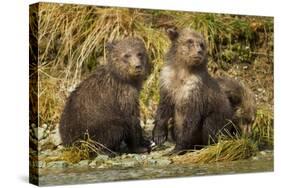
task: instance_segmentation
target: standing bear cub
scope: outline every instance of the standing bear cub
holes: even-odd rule
[[[61,118],[59,130],[62,139],[63,145],[68,146],[79,139],[83,139],[87,132],[91,139],[103,145],[109,149],[114,151],[118,151],[121,143],[123,141],[128,145],[129,152],[138,153],[146,152],[150,150],[150,142],[144,139],[139,119],[140,115],[139,108],[139,94],[142,84],[148,73],[148,55],[144,43],[139,38],[128,38],[107,45],[108,56],[106,64],[98,67],[91,76],[80,84],[70,95],[67,101],[63,112]]]
[[[172,29],[167,30],[170,39],[172,43],[166,57],[166,63],[160,74],[160,103],[157,110],[155,120],[155,126],[153,130],[153,139],[156,144],[160,144],[166,141],[168,133],[168,122],[171,117],[174,123],[172,135],[175,140],[176,144],[172,153],[178,153],[180,154],[189,149],[193,149],[197,146],[207,145],[209,143],[216,142],[218,134],[222,131],[231,131],[231,123],[227,122],[233,117],[233,111],[229,101],[226,95],[221,89],[216,79],[212,78],[209,74],[207,68],[208,59],[207,58],[207,47],[204,38],[195,31],[186,28],[179,31]]]

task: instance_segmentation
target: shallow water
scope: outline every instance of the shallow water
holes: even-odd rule
[[[110,181],[127,180],[149,179],[160,178],[174,177],[193,176],[212,175],[225,174],[246,173],[257,172],[268,172],[273,171],[273,157],[272,153],[270,153],[265,155],[247,160],[236,161],[230,162],[224,162],[200,165],[198,164],[179,165],[175,165],[171,164],[164,167],[158,167],[152,166],[133,168],[117,168],[105,169],[81,168],[53,169],[44,169],[40,170],[39,184],[43,186],[51,185],[72,184],[90,183]]]

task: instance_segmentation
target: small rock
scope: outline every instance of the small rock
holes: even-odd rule
[[[110,166],[122,166],[122,162],[120,160],[116,161],[118,160],[108,160],[110,161],[106,161],[106,164]]]
[[[146,159],[146,155],[137,155],[133,156],[133,159],[137,161],[141,161],[145,159]]]
[[[88,166],[90,162],[89,160],[83,160],[79,162],[78,165],[81,166]]]
[[[40,151],[46,149],[53,149],[57,147],[62,143],[60,135],[58,129],[53,133],[51,134],[50,135],[48,130],[43,133],[44,134],[38,144],[39,150]],[[43,128],[39,129],[37,130],[42,130]]]
[[[122,161],[122,166],[127,168],[136,166],[138,164],[137,161],[131,160],[126,160]]]
[[[52,150],[48,149],[45,149],[41,151],[39,149],[40,153],[38,153],[42,156],[50,156],[52,154]]]
[[[38,161],[38,166],[39,168],[43,168],[46,167],[46,163],[43,161]]]
[[[259,157],[255,156],[251,158],[253,159],[251,160],[259,160]]]
[[[96,165],[96,161],[91,161],[88,166],[90,166],[92,168],[96,168],[97,164]]]
[[[34,130],[36,128],[36,124],[32,123],[31,126]]]
[[[130,153],[131,154],[127,154],[127,158],[134,158],[140,156],[138,154],[134,154]]]
[[[153,165],[157,164],[157,160],[153,159],[148,159],[147,162],[147,164],[152,165]]]
[[[143,160],[147,158],[147,157],[151,155],[147,155],[143,154],[141,155],[140,156],[142,160]]]
[[[151,156],[153,159],[161,158],[162,156],[163,155],[159,152],[153,152],[152,151]]]
[[[51,168],[65,168],[69,166],[69,164],[67,162],[63,161],[53,161],[48,163],[47,163],[46,167]]]
[[[109,157],[106,155],[99,155],[95,158],[94,162],[95,160],[96,165],[100,165],[106,162],[107,160],[108,162]]]
[[[128,156],[126,154],[122,154],[120,158],[123,159],[124,159]]]
[[[60,145],[62,142],[59,132],[60,131],[56,131],[54,134],[50,134],[49,139],[50,142],[56,146]]]
[[[58,145],[57,148],[58,152],[59,151],[64,149],[64,146],[60,145]]]
[[[260,154],[262,155],[266,155],[266,152],[265,151],[261,151]]]
[[[160,166],[165,166],[170,164],[172,162],[170,160],[166,159],[159,159],[158,161],[157,159],[157,164]]]
[[[101,165],[96,168],[101,169],[108,167],[104,164]]]
[[[47,124],[43,124],[41,127],[46,130],[48,127],[48,125]]]
[[[34,128],[35,135],[38,140],[42,140],[44,137],[44,133],[45,129],[40,127],[36,128],[38,127]]]

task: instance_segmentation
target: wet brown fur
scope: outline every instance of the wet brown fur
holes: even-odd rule
[[[144,139],[142,135],[142,129],[140,125],[139,98],[139,94],[143,81],[147,75],[148,69],[148,57],[146,49],[143,42],[137,38],[127,38],[120,41],[112,43],[107,46],[108,52],[108,58],[107,63],[96,68],[91,76],[80,84],[70,95],[67,101],[63,112],[61,118],[59,131],[62,139],[63,145],[68,146],[72,144],[77,140],[84,138],[85,133],[88,133],[91,139],[114,151],[118,151],[122,140],[127,144],[129,151],[137,153],[141,152],[145,152],[149,150],[149,142]]]
[[[174,153],[189,149],[193,149],[197,146],[210,144],[217,141],[217,137],[220,131],[230,131],[231,127],[228,121],[232,118],[233,112],[230,103],[226,95],[221,89],[216,79],[212,78],[207,71],[207,47],[203,37],[195,31],[188,29],[183,29],[179,31],[172,29],[168,31],[168,35],[172,43],[166,58],[166,63],[160,75],[160,103],[158,107],[155,119],[155,126],[153,130],[153,139],[158,145],[166,141],[168,133],[168,122],[171,117],[174,121],[173,132],[176,144]]]
[[[234,110],[234,115],[232,119],[233,123],[238,126],[238,127],[243,134],[250,136],[252,132],[251,129],[252,125],[254,122],[256,115],[256,103],[254,94],[250,89],[250,88],[240,81],[236,80],[233,78],[226,76],[222,76],[217,78],[219,84],[222,89],[226,94],[228,97],[232,107]]]

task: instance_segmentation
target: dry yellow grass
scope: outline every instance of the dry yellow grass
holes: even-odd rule
[[[238,139],[220,140],[217,144],[205,147],[205,148],[191,152],[189,152],[185,155],[172,157],[172,159],[173,163],[178,164],[199,163],[221,162],[222,161],[230,161],[246,159],[254,155],[257,150],[257,145],[247,138],[240,138]]]
[[[40,3],[39,10],[39,33],[38,37],[39,51],[39,106],[40,124],[46,123],[57,124],[66,99],[69,94],[81,80],[88,76],[96,66],[105,62],[106,56],[104,45],[108,42],[128,36],[137,36],[144,40],[152,63],[154,68],[147,80],[142,91],[140,99],[142,119],[153,118],[159,99],[159,91],[158,87],[159,73],[164,62],[165,53],[169,45],[169,41],[164,31],[166,27],[173,25],[180,27],[190,27],[202,32],[208,42],[210,63],[208,68],[226,71],[231,75],[244,79],[256,94],[260,94],[259,89],[266,89],[264,100],[258,101],[260,107],[257,114],[257,118],[253,126],[254,137],[229,140],[222,140],[216,145],[189,154],[188,161],[195,157],[204,161],[219,161],[225,159],[230,160],[242,158],[248,156],[244,149],[252,150],[252,140],[260,146],[273,146],[273,111],[262,105],[268,103],[273,106],[273,19],[268,17],[261,17],[239,16],[219,14],[198,13],[120,8],[101,7],[77,5],[45,3]],[[65,158],[73,153],[79,153],[74,162],[89,156],[81,149],[73,148],[73,151],[67,151]],[[230,156],[226,152],[233,152],[236,147],[238,152]],[[31,19],[30,28],[36,30],[34,23]],[[244,69],[245,63],[250,69]],[[234,69],[239,66],[243,68]]]

